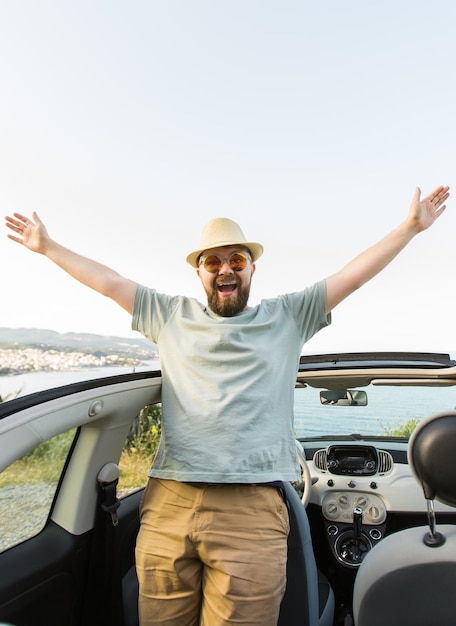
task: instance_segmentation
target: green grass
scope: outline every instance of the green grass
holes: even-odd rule
[[[28,483],[56,483],[59,479],[62,470],[69,450],[75,434],[76,428],[41,444],[30,453],[19,459],[3,471],[0,475],[0,487]]]
[[[70,448],[75,435],[76,428],[43,443],[31,452],[13,463],[0,474],[0,488],[11,485],[47,483],[48,484],[57,484],[64,466]],[[135,446],[130,444],[124,449],[119,464],[120,473],[119,488],[127,490],[144,486],[146,482],[148,473],[152,462],[153,456],[147,446]]]

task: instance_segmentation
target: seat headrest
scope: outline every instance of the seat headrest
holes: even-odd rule
[[[431,500],[435,499],[445,504],[456,507],[456,411],[449,411],[433,415],[417,425],[410,438],[408,446],[408,462],[416,478],[422,487],[426,498]]]

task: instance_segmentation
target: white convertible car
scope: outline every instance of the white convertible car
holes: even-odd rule
[[[284,485],[291,519],[287,586],[279,621],[280,626],[342,626],[441,625],[456,624],[456,362],[446,354],[394,353],[303,355],[296,378],[295,401],[295,426],[297,450],[302,469],[302,481]],[[0,403],[0,622],[17,626],[137,626],[137,584],[134,565],[134,548],[138,525],[138,506],[160,428],[161,372],[157,370],[94,379],[42,391]]]

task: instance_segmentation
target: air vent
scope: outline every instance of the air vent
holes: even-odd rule
[[[323,449],[319,450],[314,454],[313,461],[316,468],[321,470],[322,471],[327,471],[327,451],[326,449]]]
[[[378,450],[378,466],[377,473],[382,474],[387,473],[391,471],[393,467],[393,459],[390,453],[382,450]]]

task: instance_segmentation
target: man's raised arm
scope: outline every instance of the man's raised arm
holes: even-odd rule
[[[26,247],[30,250],[44,255],[81,283],[112,299],[128,312],[132,314],[136,287],[136,283],[123,277],[113,270],[106,266],[76,253],[59,244],[50,237],[43,223],[34,211],[31,219],[18,213],[6,217],[6,226],[16,234],[7,234],[10,239]]]
[[[413,199],[408,217],[402,224],[380,241],[362,253],[346,265],[339,271],[326,279],[327,302],[327,309],[328,313],[348,296],[375,276],[387,266],[405,247],[415,235],[427,229],[438,219],[445,209],[444,203],[449,196],[449,186],[440,186],[421,201],[421,190],[417,188]]]

